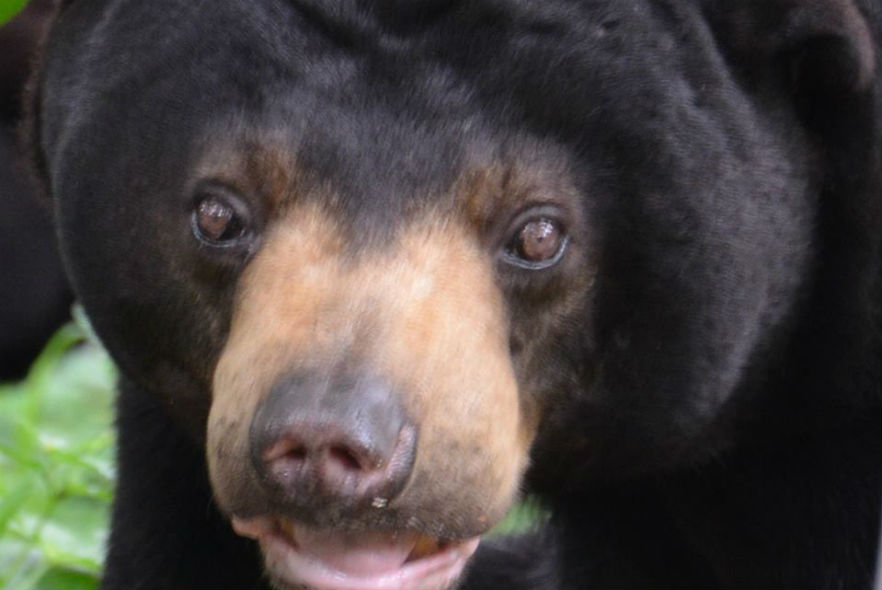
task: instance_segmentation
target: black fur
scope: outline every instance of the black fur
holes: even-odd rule
[[[58,252],[48,204],[37,199],[37,188],[31,180],[26,158],[17,139],[17,129],[22,116],[22,102],[24,88],[41,30],[51,14],[51,2],[35,0],[19,15],[0,29],[0,114],[0,253],[0,303],[0,381],[22,378],[50,335],[68,317],[72,296],[66,281]]]
[[[232,534],[228,523],[215,508],[205,472],[204,454],[156,402],[155,398],[125,380],[121,383],[118,407],[118,423],[126,427],[120,428],[118,446],[118,483],[112,518],[117,525],[112,528],[103,586],[110,588],[260,588],[262,568],[256,545]]]
[[[562,204],[580,212],[571,247],[584,254],[580,272],[593,278],[546,342],[537,369],[519,377],[545,383],[540,424],[526,484],[551,508],[551,522],[535,537],[490,544],[479,552],[467,586],[865,587],[870,584],[879,522],[882,450],[882,8],[877,0],[755,0],[440,1],[373,3],[339,0],[193,3],[173,0],[75,0],[60,12],[34,96],[34,153],[54,199],[70,276],[97,329],[126,375],[120,401],[120,477],[105,584],[107,588],[251,584],[260,574],[253,548],[233,537],[210,501],[201,451],[213,364],[226,337],[235,283],[247,259],[211,260],[193,244],[186,212],[200,154],[230,129],[282,130],[301,166],[336,188],[340,218],[360,229],[353,243],[365,248],[405,221],[414,204],[443,193],[474,154],[515,150],[560,159],[573,169],[579,200]],[[499,281],[511,315],[514,364],[546,301],[573,284],[563,280],[538,287],[524,280]]]

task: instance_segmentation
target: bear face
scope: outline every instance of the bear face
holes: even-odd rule
[[[734,444],[753,393],[799,332],[825,253],[818,227],[825,187],[826,127],[816,116],[830,100],[867,92],[876,66],[868,30],[842,11],[831,10],[855,41],[823,63],[848,65],[841,92],[799,102],[779,61],[765,54],[750,18],[784,19],[790,8],[729,10],[715,2],[395,4],[359,7],[307,2],[215,2],[209,11],[192,2],[68,2],[52,31],[36,96],[36,155],[55,201],[63,249],[73,283],[97,330],[129,380],[154,395],[204,450],[216,504],[241,534],[260,539],[270,575],[280,584],[333,585],[301,559],[301,551],[369,586],[394,575],[416,585],[452,584],[481,535],[502,518],[526,476],[539,491],[577,489],[589,482],[613,482],[703,460]],[[799,85],[830,90],[802,67],[794,69]]]

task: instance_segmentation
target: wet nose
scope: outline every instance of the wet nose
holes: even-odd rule
[[[384,381],[375,378],[349,374],[327,376],[305,373],[289,376],[277,383],[255,414],[250,429],[252,462],[260,480],[275,500],[305,508],[312,506],[327,508],[331,504],[350,506],[385,503],[402,489],[412,469],[416,445],[416,430],[401,406],[400,399]]]

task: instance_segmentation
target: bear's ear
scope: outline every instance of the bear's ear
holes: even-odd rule
[[[782,67],[801,115],[808,126],[819,131],[833,122],[829,119],[851,103],[851,99],[867,91],[874,84],[878,58],[876,44],[866,18],[853,0],[706,0],[704,4],[707,16],[731,57],[747,68],[762,68],[771,63]]]

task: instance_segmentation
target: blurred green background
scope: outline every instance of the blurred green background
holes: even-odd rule
[[[0,552],[0,588],[12,590],[96,588],[102,560],[114,477],[113,458],[112,401],[115,370],[109,358],[99,345],[87,336],[89,327],[80,319],[56,332],[22,383],[0,384]]]
[[[25,6],[28,0],[0,0],[0,25],[1,25],[10,19]]]

